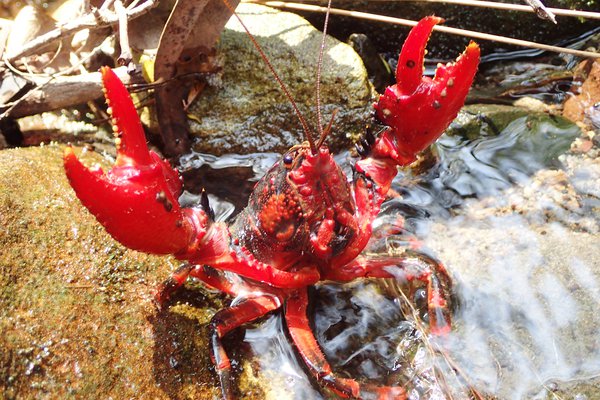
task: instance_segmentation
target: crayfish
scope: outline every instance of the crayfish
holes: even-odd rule
[[[422,76],[425,47],[434,25],[442,19],[431,16],[423,19],[412,29],[403,46],[396,71],[397,84],[387,88],[374,106],[374,117],[382,128],[377,132],[368,129],[357,147],[359,156],[350,180],[335,162],[322,137],[317,142],[307,134],[306,141],[290,148],[256,185],[246,207],[231,224],[216,221],[205,193],[196,207],[182,208],[177,201],[183,187],[178,172],[157,154],[148,149],[143,129],[126,88],[109,68],[102,68],[104,90],[115,133],[118,153],[115,166],[105,174],[100,168],[89,169],[80,162],[70,147],[65,150],[64,163],[68,178],[79,199],[116,240],[133,249],[156,254],[170,254],[187,262],[162,284],[157,297],[160,303],[192,277],[241,300],[215,314],[211,322],[211,357],[219,378],[224,399],[233,397],[230,362],[221,339],[237,327],[256,320],[271,312],[282,309],[290,336],[299,355],[317,383],[345,398],[378,397],[406,398],[406,390],[400,386],[374,387],[338,375],[332,370],[310,328],[307,316],[308,287],[320,281],[346,282],[359,278],[391,278],[422,281],[426,287],[430,331],[439,335],[449,331],[451,323],[450,301],[451,281],[443,265],[433,259],[407,254],[403,256],[369,256],[361,254],[371,238],[373,221],[377,216],[400,166],[406,166],[416,160],[418,154],[437,139],[455,117],[464,102],[479,64],[479,47],[473,41],[455,62],[439,66],[433,79]]]

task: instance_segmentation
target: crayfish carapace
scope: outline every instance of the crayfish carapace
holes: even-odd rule
[[[387,88],[375,106],[376,118],[386,127],[377,133],[367,132],[358,147],[360,156],[350,181],[334,160],[326,145],[310,141],[291,147],[257,184],[246,207],[232,224],[215,222],[205,194],[197,207],[183,209],[177,201],[182,189],[179,173],[148,148],[141,124],[126,88],[109,68],[102,68],[104,88],[114,128],[118,153],[115,166],[105,174],[99,169],[89,169],[82,165],[70,147],[65,150],[64,163],[68,179],[81,201],[116,240],[133,249],[156,254],[171,254],[187,262],[163,284],[157,299],[164,300],[191,276],[232,296],[246,294],[242,301],[215,314],[211,323],[212,358],[219,376],[224,398],[232,397],[229,359],[220,340],[232,330],[282,308],[290,335],[300,356],[317,382],[344,397],[359,398],[365,396],[404,398],[407,392],[401,387],[373,387],[335,375],[311,331],[306,311],[308,302],[307,288],[321,280],[344,282],[363,277],[416,279],[424,282],[427,288],[429,323],[432,334],[442,334],[450,329],[450,280],[443,266],[434,260],[421,257],[371,257],[361,254],[371,237],[373,221],[377,216],[399,166],[411,164],[418,154],[437,139],[462,107],[479,64],[479,47],[473,42],[454,63],[439,67],[433,80],[422,76],[425,47],[433,27],[442,20],[436,17],[425,17],[412,29],[402,49],[396,73],[397,84]],[[229,280],[224,271],[237,274],[244,279]]]

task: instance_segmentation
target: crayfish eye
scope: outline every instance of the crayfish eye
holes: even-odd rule
[[[283,163],[287,166],[291,166],[291,165],[293,162],[293,157],[292,155],[288,153],[283,158]]]

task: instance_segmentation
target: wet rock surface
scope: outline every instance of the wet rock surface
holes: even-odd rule
[[[194,150],[215,154],[275,151],[282,152],[304,140],[302,127],[292,107],[238,21],[233,17],[222,34],[219,51],[223,58],[223,74],[221,87],[208,87],[190,108],[190,127],[196,138]],[[313,130],[314,135],[319,133],[312,127],[316,125],[316,76],[318,56],[322,35],[306,21],[297,15],[251,4],[242,4],[238,9],[238,13],[264,51],[297,103],[300,110]],[[362,62],[351,47],[328,36],[325,46],[321,90],[323,126],[330,121],[333,111],[337,110],[332,133],[327,141],[334,150],[351,147],[348,136],[361,134],[370,115],[372,89]]]
[[[24,148],[0,151],[0,349],[0,397],[6,399],[73,398],[131,398],[212,399],[219,395],[208,354],[207,323],[217,309],[222,308],[222,298],[198,288],[185,289],[170,306],[159,312],[153,302],[154,289],[178,263],[169,257],[155,257],[125,249],[110,238],[103,229],[81,205],[68,184],[62,168],[61,150],[56,146]],[[83,157],[87,163],[99,162],[106,165],[106,161],[97,155]],[[248,399],[259,393],[254,386],[246,383]]]

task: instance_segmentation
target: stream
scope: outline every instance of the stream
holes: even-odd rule
[[[414,234],[449,270],[454,279],[455,307],[452,331],[448,337],[433,338],[411,314],[400,284],[389,280],[360,280],[343,285],[324,282],[311,291],[311,318],[317,338],[333,368],[343,376],[350,376],[378,384],[405,384],[411,399],[472,398],[471,387],[482,395],[504,399],[597,398],[596,382],[600,372],[600,348],[596,332],[600,331],[600,317],[596,311],[600,293],[600,263],[597,252],[599,246],[600,166],[594,157],[569,151],[572,142],[582,133],[578,127],[564,119],[541,113],[514,112],[499,119],[497,109],[470,105],[434,147],[435,162],[422,173],[401,172],[392,185],[397,195],[382,205],[382,212],[374,224],[374,237],[368,249],[375,251],[399,251]],[[218,157],[194,152],[182,159],[180,168],[188,182],[196,182],[189,190],[207,187],[218,219],[232,219],[245,203],[246,194],[279,155],[270,153]],[[323,398],[303,369],[286,335],[281,315],[275,314],[245,330],[243,346],[259,366],[258,374],[269,383],[268,398]],[[349,172],[352,159],[348,152],[341,152],[336,159]],[[196,198],[187,191],[181,199],[191,205]],[[540,98],[555,99],[558,94],[538,93]],[[419,308],[419,298],[412,301]]]

